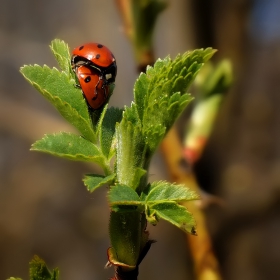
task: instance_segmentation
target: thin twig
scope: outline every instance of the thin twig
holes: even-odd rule
[[[208,231],[204,215],[195,202],[188,202],[186,205],[188,209],[193,215],[197,223],[197,236],[187,235],[194,263],[197,280],[219,280],[221,279],[218,262],[212,249],[212,243]],[[176,182],[184,184],[193,190],[199,193],[199,187],[192,172],[187,172],[181,167],[182,155],[182,147],[175,129],[173,127],[163,141],[161,146],[161,150],[165,159],[171,179]]]

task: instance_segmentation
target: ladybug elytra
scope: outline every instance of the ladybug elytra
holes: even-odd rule
[[[100,108],[107,101],[109,94],[109,88],[105,81],[102,77],[98,71],[93,68],[86,66],[81,65],[83,66],[76,67],[75,70],[76,75],[78,79],[85,98],[88,104],[91,109],[96,110]]]
[[[74,49],[71,62],[73,68],[77,67],[81,65],[89,65],[89,66],[97,69],[103,75],[106,80],[110,83],[114,82],[117,73],[117,69],[115,57],[109,49],[103,45],[98,43],[88,43]]]
[[[116,61],[114,56],[108,48],[101,44],[97,43],[88,43],[78,47],[74,49],[72,54],[71,65],[74,72],[75,72],[80,84],[82,90],[90,108],[94,109],[98,109],[108,100],[109,94],[109,85],[114,84],[117,72],[117,68]]]

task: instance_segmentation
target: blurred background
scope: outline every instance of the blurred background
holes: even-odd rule
[[[19,72],[19,68],[25,64],[57,66],[48,46],[55,37],[65,40],[71,49],[83,43],[91,41],[102,43],[112,50],[117,60],[118,70],[115,92],[109,104],[113,106],[129,105],[132,100],[132,90],[137,73],[131,46],[122,30],[122,22],[114,1],[92,0],[66,1],[0,0],[0,211],[0,280],[13,276],[28,279],[28,263],[34,254],[38,254],[51,268],[59,266],[62,280],[108,279],[113,273],[112,269],[103,269],[107,261],[106,250],[109,246],[107,231],[109,215],[104,188],[89,194],[81,181],[83,174],[98,172],[95,167],[77,162],[71,162],[47,155],[28,151],[31,144],[46,133],[73,130],[41,95],[26,82]],[[224,279],[278,279],[280,272],[280,114],[280,0],[242,0],[177,0],[169,1],[169,6],[160,16],[155,29],[154,41],[156,57],[174,56],[189,49],[211,46],[219,50],[213,60],[218,61],[223,58],[231,59],[234,69],[234,85],[227,95],[219,113],[211,138],[200,161],[195,166],[196,175],[203,189],[223,199],[224,207],[213,203],[204,210]],[[157,227],[149,227],[151,238],[157,240],[141,265],[139,279],[174,279],[178,280],[193,279],[192,262],[184,233],[165,222],[160,222]],[[151,179],[169,179],[162,158],[159,152],[152,162]]]

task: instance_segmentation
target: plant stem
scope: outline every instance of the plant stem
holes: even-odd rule
[[[197,228],[198,236],[187,235],[188,240],[193,258],[195,267],[196,279],[201,280],[219,280],[221,279],[218,262],[213,252],[211,239],[207,229],[205,218],[203,213],[194,202],[188,202],[187,206],[189,210],[194,216],[197,222]],[[161,149],[167,165],[171,178],[178,183],[183,183],[193,190],[199,193],[199,187],[192,172],[188,174],[183,168],[180,168],[180,163],[182,160],[182,147],[177,134],[175,128],[171,128],[171,129],[166,137],[162,142]]]
[[[130,271],[123,271],[121,267],[115,267],[115,276],[110,280],[137,280],[138,274],[138,265],[134,270]]]
[[[159,4],[154,4],[161,6],[153,9],[151,6],[145,10],[144,9],[143,5],[139,4],[139,1],[131,0],[116,0],[116,3],[122,17],[123,21],[123,26],[124,32],[131,43],[134,53],[135,59],[137,63],[137,68],[139,72],[145,72],[147,65],[153,65],[154,61],[154,54],[152,46],[152,36],[155,22],[159,13],[164,10],[165,6],[163,3]],[[149,27],[147,30],[147,23]]]

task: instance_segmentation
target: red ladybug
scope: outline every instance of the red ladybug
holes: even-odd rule
[[[117,72],[117,67],[115,57],[109,49],[103,45],[98,43],[88,43],[78,47],[73,50],[71,62],[73,70],[74,69],[82,65],[86,65],[95,69],[100,72],[102,79],[105,79],[107,84],[114,83]]]
[[[91,67],[83,65],[82,65],[78,67],[75,67],[75,72],[86,100],[90,108],[94,110],[98,109],[107,101],[109,94],[109,89],[108,85],[100,74],[99,71]]]

